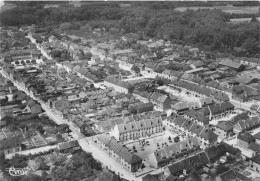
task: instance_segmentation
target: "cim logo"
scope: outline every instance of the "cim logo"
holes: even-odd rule
[[[28,166],[27,168],[17,168],[11,167],[8,169],[7,170],[11,176],[22,176],[27,174],[29,170]]]

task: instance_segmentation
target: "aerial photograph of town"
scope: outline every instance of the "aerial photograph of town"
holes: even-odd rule
[[[108,1],[6,1],[0,0],[0,181],[260,181],[260,1]]]

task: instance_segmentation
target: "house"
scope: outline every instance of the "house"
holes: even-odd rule
[[[219,176],[215,177],[213,181],[232,181],[230,180],[234,181],[232,180],[237,181],[253,181],[253,180],[242,174],[232,169],[231,169],[227,171],[218,175]]]
[[[168,96],[155,92],[154,92],[149,96],[148,100],[151,102],[157,107],[162,110],[165,110],[170,109],[171,100],[170,99]]]
[[[190,64],[190,66],[192,69],[196,69],[201,68],[205,66],[205,63],[202,61],[198,60],[198,61],[193,62],[195,63]]]
[[[248,147],[248,149],[252,152],[252,156],[255,156],[256,154],[260,154],[260,144],[258,144],[255,142],[251,142]]]
[[[127,168],[128,168],[129,171],[134,172],[140,169],[142,165],[142,159],[138,156],[130,151],[126,146],[123,146],[119,153],[120,161],[121,164]]]
[[[177,159],[181,159],[187,155],[194,152],[198,151],[200,148],[199,144],[200,144],[199,140],[196,136],[186,140],[166,146],[161,149],[157,150],[153,152],[147,157],[147,161],[151,167],[155,168],[159,168],[167,165],[174,162]]]
[[[50,107],[54,109],[55,109],[56,113],[60,114],[61,116],[64,112],[68,111],[68,110],[70,107],[70,102],[68,100],[62,99],[60,99],[53,102],[50,102]]]
[[[254,129],[260,126],[260,121],[258,117],[249,117],[248,119],[244,120],[239,120],[234,126],[234,132],[237,134],[241,132],[249,131]]]
[[[142,103],[137,105],[131,106],[129,107],[131,108],[129,108],[132,113],[135,113],[140,114],[146,112],[153,111],[154,106],[153,103],[149,102],[150,103]]]
[[[256,154],[255,156],[250,159],[250,169],[251,169],[259,173],[260,173],[260,154]]]
[[[187,121],[183,116],[177,115],[173,116],[173,117],[166,119],[166,124],[168,129],[173,130],[175,131],[173,132],[177,132],[181,133],[186,136],[197,136],[200,140],[200,144],[202,148],[204,148],[208,146],[213,145],[217,142],[218,136],[212,130],[207,127],[209,126],[202,126],[202,125],[197,123],[194,121],[188,119]]]
[[[208,108],[210,112],[209,119],[211,120],[215,119],[219,119],[233,113],[234,109],[234,105],[229,102],[224,102],[220,103],[217,103],[213,105],[209,105]]]
[[[161,117],[156,117],[158,118],[150,119],[146,119],[139,121],[133,121],[122,124],[119,124],[115,126],[113,132],[110,134],[113,135],[117,140],[124,141],[133,140],[137,139],[141,137],[144,137],[158,133],[161,133],[163,129],[163,125]]]
[[[208,125],[210,120],[209,119],[203,112],[199,111],[192,110],[187,112],[183,115],[184,118],[189,119],[196,122],[197,123],[201,125]]]
[[[13,137],[3,138],[5,139],[0,140],[0,152],[4,152],[4,154],[8,154],[22,151],[21,146],[21,142],[19,138],[20,137],[15,136]]]
[[[93,139],[95,139],[94,143],[95,142],[96,142],[100,148],[104,150],[114,159],[118,161],[122,165],[130,171],[133,172],[135,172],[141,168],[142,164],[142,159],[138,156],[130,151],[127,147],[123,145],[119,142],[113,137],[111,137],[107,134],[101,134],[103,135],[99,135]]]
[[[260,132],[256,133],[255,135],[253,135],[255,139],[255,142],[258,144],[260,144]]]
[[[233,86],[232,89],[232,98],[239,101],[243,102],[247,102],[253,100],[259,96],[259,94],[257,90],[257,89],[250,87],[246,85],[236,85],[238,86]]]
[[[134,90],[134,86],[133,85],[123,81],[121,79],[114,77],[107,77],[104,81],[104,85],[108,87],[112,87],[116,90],[115,91],[127,94],[132,92]]]
[[[215,102],[213,98],[211,97],[205,97],[207,98],[203,98],[199,100],[200,107],[203,107],[214,104]]]
[[[218,137],[222,139],[226,138],[230,136],[232,136],[233,132],[233,125],[227,122],[223,122],[219,121],[214,127],[214,131],[218,136]]]
[[[245,75],[241,75],[235,80],[242,85],[246,85],[254,83],[258,83],[258,79],[254,77],[252,77]]]
[[[221,156],[228,155],[236,159],[236,161],[240,160],[242,158],[241,155],[241,151],[239,149],[232,146],[224,142],[221,142],[220,144],[209,147],[205,149],[205,151],[209,159],[212,163],[218,160]]]
[[[175,176],[179,176],[182,174],[186,174],[190,172],[192,170],[196,168],[200,168],[210,162],[205,152],[201,152],[192,156],[181,160],[172,164],[164,169],[164,175],[167,176],[171,175]]]
[[[243,132],[245,133],[239,133],[237,137],[237,143],[236,145],[242,148],[247,149],[249,145],[251,142],[255,142],[255,138],[249,133],[247,132]]]
[[[218,64],[221,66],[229,67],[229,68],[234,70],[238,72],[244,71],[245,70],[245,66],[243,64],[236,62],[225,59],[221,60]]]
[[[171,106],[172,110],[176,113],[181,115],[182,114],[183,114],[189,110],[189,105],[187,103],[183,102],[179,102]]]

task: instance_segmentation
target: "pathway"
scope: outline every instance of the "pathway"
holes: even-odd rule
[[[8,159],[10,159],[14,156],[16,155],[14,154],[26,155],[33,154],[37,154],[37,153],[49,151],[49,150],[57,148],[57,145],[53,145],[49,146],[46,146],[33,149],[23,151],[9,154],[8,154],[4,156]]]

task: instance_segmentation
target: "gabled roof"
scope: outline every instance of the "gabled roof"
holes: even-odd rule
[[[260,154],[256,154],[255,156],[251,158],[252,161],[256,163],[260,164]]]
[[[173,109],[178,111],[183,110],[189,109],[189,107],[187,103],[183,102],[179,102],[171,106]]]
[[[213,114],[218,114],[228,110],[229,109],[234,109],[234,105],[229,102],[223,102],[221,103],[217,103],[213,105],[209,105],[209,109],[212,113]]]
[[[243,133],[239,133],[239,136],[238,134],[237,139],[243,140],[244,141],[248,143],[249,145],[250,143],[255,141],[255,139],[250,133],[246,132]]]
[[[225,59],[220,62],[218,63],[221,65],[222,65],[233,68],[238,69],[242,64],[237,62],[226,60]]]
[[[108,147],[112,150],[117,154],[119,154],[119,153],[123,147],[123,145],[114,138],[112,137],[111,141],[109,143]]]
[[[152,153],[155,155],[157,162],[160,162],[168,159],[168,157],[166,153],[165,149],[162,149],[158,150]]]
[[[233,130],[233,125],[231,125],[231,124],[227,122],[223,122],[219,121],[215,126],[216,127],[222,129],[220,130],[228,131]]]
[[[239,120],[236,124],[236,126],[240,126],[242,130],[243,132],[243,130],[247,130],[252,128],[258,125],[260,125],[260,121],[258,117],[249,117],[248,119],[244,120]]]
[[[216,134],[211,130],[207,128],[203,129],[203,130],[199,136],[200,136],[206,140],[210,141],[208,142],[211,143],[217,142],[218,136],[217,134]]]
[[[185,114],[194,119],[198,121],[203,123],[203,125],[208,125],[210,120],[209,119],[209,118],[204,115],[203,112],[191,110],[192,111],[190,111],[186,113]]]
[[[260,153],[260,145],[254,142],[251,142],[247,148],[256,152]]]
[[[168,96],[155,92],[153,92],[151,96],[148,98],[153,100],[156,101],[157,101],[163,104],[168,97]]]
[[[119,156],[124,159],[127,163],[132,164],[139,162],[143,161],[142,160],[140,157],[130,151],[127,147],[123,146],[123,147],[119,153]]]
[[[253,136],[255,139],[260,140],[260,132],[259,132],[254,135]]]

